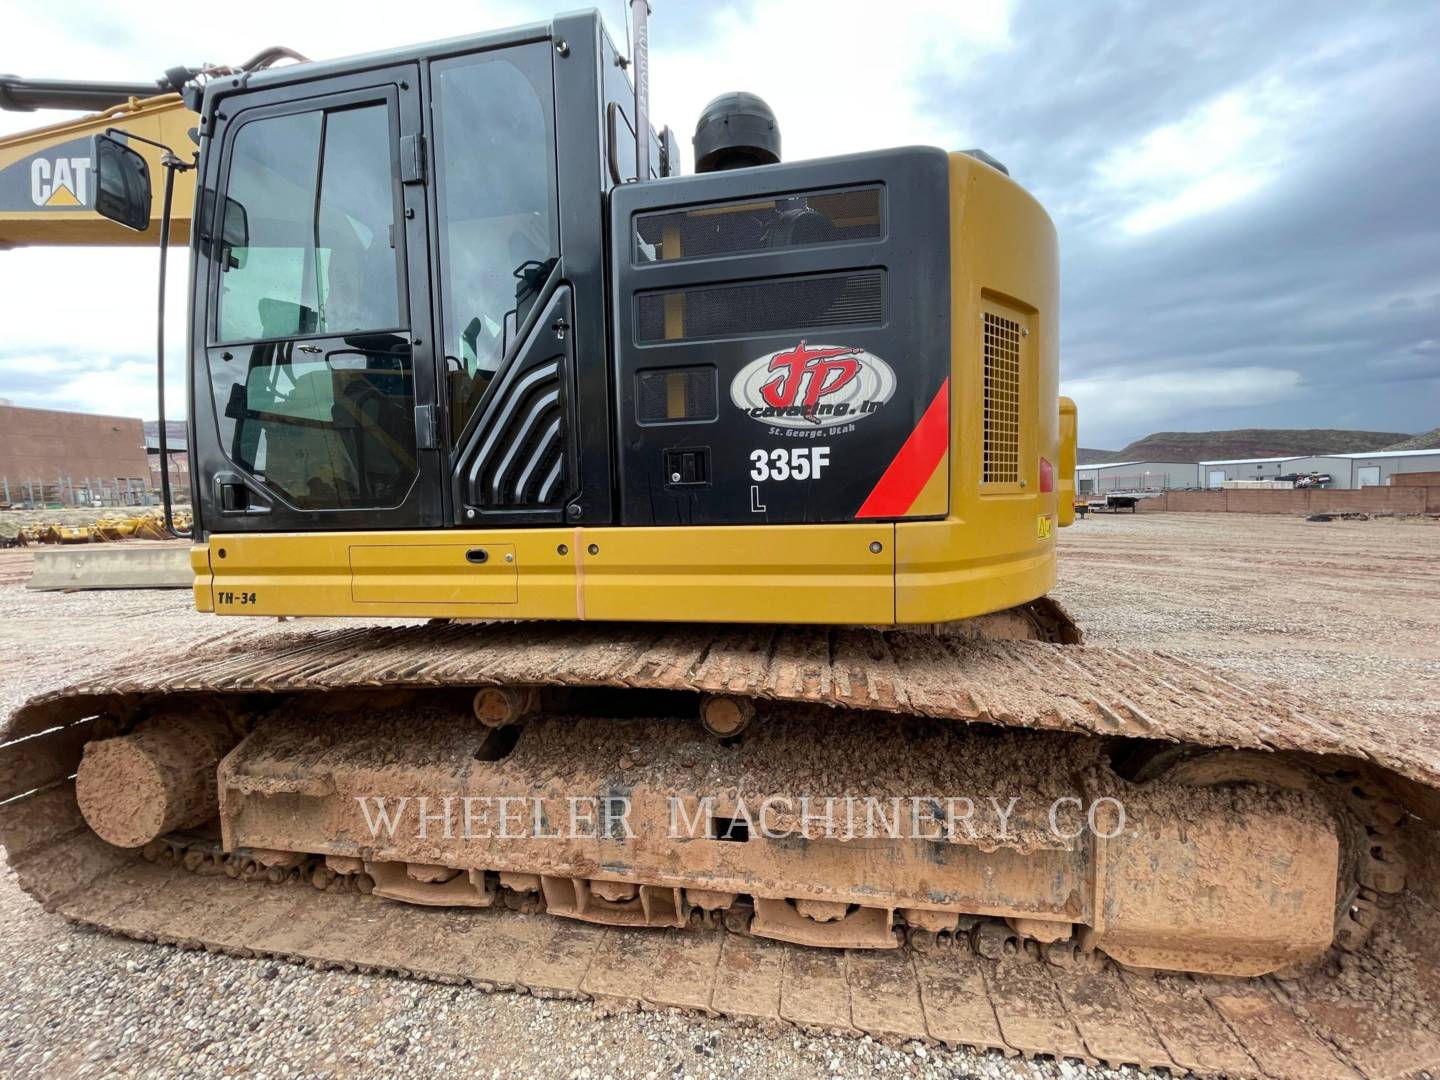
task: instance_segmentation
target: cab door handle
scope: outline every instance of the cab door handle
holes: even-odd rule
[[[466,551],[465,559],[472,564],[478,565],[486,563],[489,557],[488,551],[483,548],[472,548]]]

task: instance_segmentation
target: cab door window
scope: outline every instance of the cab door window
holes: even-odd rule
[[[415,385],[411,344],[405,326],[396,224],[397,183],[392,167],[392,106],[381,102],[263,117],[243,123],[232,138],[219,261],[215,348],[210,349],[210,373],[221,437],[232,461],[258,479],[291,506],[304,510],[396,507],[404,501],[418,474],[414,423]]]
[[[394,226],[394,186],[389,153],[389,109],[382,103],[354,108],[289,114],[251,121],[239,128],[232,145],[227,214],[244,217],[245,243],[223,248],[220,281],[218,341],[225,343],[307,335],[395,329],[401,325]]]

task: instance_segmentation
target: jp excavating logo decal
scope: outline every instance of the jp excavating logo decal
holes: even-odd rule
[[[897,386],[896,374],[885,361],[861,349],[823,345],[811,346],[802,340],[798,345],[757,358],[742,368],[731,383],[732,403],[754,420],[769,425],[792,428],[827,428],[856,421],[871,414],[891,399]]]
[[[48,210],[73,211],[88,209],[93,203],[93,178],[90,139],[76,139],[50,147],[14,162],[0,170],[0,211],[31,211],[36,208]]]

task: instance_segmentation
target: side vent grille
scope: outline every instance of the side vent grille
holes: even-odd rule
[[[637,264],[781,249],[803,245],[819,245],[882,240],[885,232],[884,192],[879,186],[845,190],[814,192],[777,197],[756,197],[737,202],[701,205],[635,216],[635,260]]]
[[[877,269],[722,285],[710,285],[640,294],[637,303],[637,338],[641,343],[706,338],[738,337],[830,327],[876,326],[884,322],[884,271]]]
[[[987,311],[983,313],[984,327],[983,355],[984,359],[984,425],[982,482],[987,483],[1017,483],[1020,478],[1020,438],[1021,328],[1018,322]]]
[[[534,365],[509,384],[485,418],[483,438],[468,471],[469,493],[471,504],[487,509],[540,509],[556,507],[565,495],[564,415],[562,385],[563,357],[557,356]]]
[[[637,372],[636,418],[640,424],[714,421],[718,415],[717,371],[713,366],[651,370]]]

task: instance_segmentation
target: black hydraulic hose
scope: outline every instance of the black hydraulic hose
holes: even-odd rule
[[[159,261],[157,309],[157,441],[160,458],[162,501],[165,529],[173,535],[189,538],[192,532],[180,533],[174,527],[165,408],[165,320],[168,258],[175,173],[192,170],[198,163],[198,154],[193,162],[187,164],[165,144],[132,132],[125,133],[109,127],[104,135],[124,134],[127,138],[151,145],[162,151],[161,166],[166,170],[162,204],[161,231],[159,242]]]

